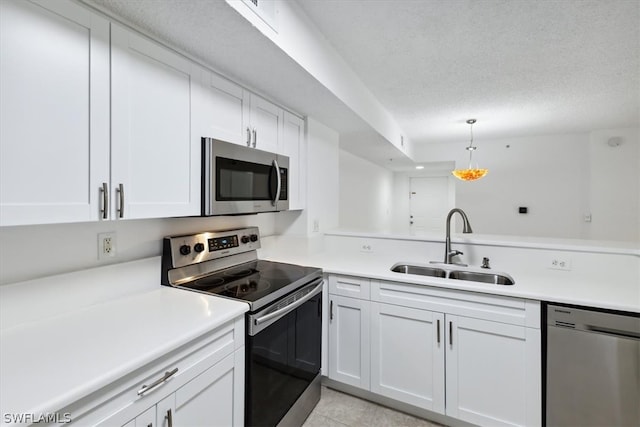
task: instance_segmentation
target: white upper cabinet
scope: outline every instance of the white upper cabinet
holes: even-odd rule
[[[97,220],[100,214],[102,182],[109,183],[109,21],[69,1],[44,1],[35,3],[24,1],[0,1],[0,145],[0,225],[11,225],[72,222]]]
[[[192,91],[201,76],[200,69],[193,63],[182,56],[135,33],[113,24],[112,29],[112,169],[113,203],[112,212],[115,218],[145,218],[198,215],[200,210],[200,165],[201,135],[192,132]]]
[[[251,146],[258,149],[271,152],[278,153],[280,148],[282,136],[282,130],[283,110],[277,106],[252,93],[250,96],[250,125],[248,126],[252,134],[252,139]]]
[[[293,210],[306,208],[306,161],[307,157],[304,122],[302,119],[284,110],[283,121],[284,125],[282,143],[280,153],[290,158],[289,171],[289,209]]]
[[[200,137],[209,137],[237,144],[247,145],[251,143],[252,135],[248,125],[249,119],[249,97],[247,92],[239,86],[207,70],[202,70],[203,76],[203,82],[202,89],[197,92],[198,108],[194,112],[197,116],[197,127]]]

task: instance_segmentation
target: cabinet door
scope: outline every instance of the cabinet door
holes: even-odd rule
[[[541,425],[540,372],[540,337],[539,330],[483,320],[446,315],[447,336],[446,349],[446,414],[453,417],[479,425],[508,426]]]
[[[197,94],[197,98],[200,102],[196,112],[198,119],[198,137],[210,137],[229,142],[249,146],[252,137],[249,125],[249,105],[248,92],[231,82],[203,69],[203,83]]]
[[[361,300],[338,296],[330,295],[329,305],[329,377],[335,380],[368,390],[370,385],[370,302]]]
[[[304,122],[301,118],[285,111],[283,119],[284,127],[282,145],[279,151],[282,154],[289,157],[289,185],[288,189],[290,210],[303,209],[306,207],[306,144]]]
[[[113,205],[117,212],[117,218],[145,218],[198,215],[200,211],[200,160],[201,135],[192,133],[192,88],[201,74],[196,65],[174,52],[150,41],[113,23],[112,34],[112,184],[115,188]],[[121,184],[125,192],[116,191]],[[124,213],[120,209],[124,199]]]
[[[241,348],[201,374],[175,392],[175,411],[174,426],[244,426],[244,347]]]
[[[98,219],[100,208],[100,189],[103,182],[108,183],[109,168],[109,22],[74,3],[66,1],[46,2],[0,1],[0,133],[0,225],[13,225],[86,221]]]
[[[136,417],[134,421],[135,427],[156,427],[156,406],[154,405],[141,414]],[[131,423],[127,423],[126,427],[127,426]]]
[[[278,153],[281,144],[282,122],[283,111],[275,105],[252,93],[250,99],[250,118],[251,126],[254,132],[252,144],[254,148],[271,152]]]
[[[156,422],[153,426],[162,427],[172,427],[175,425],[173,419],[175,415],[175,394],[173,393],[168,396],[159,402],[156,406]]]
[[[371,391],[384,396],[439,413],[444,413],[445,402],[444,351],[445,346],[444,325],[444,315],[440,313],[372,302],[371,307]]]

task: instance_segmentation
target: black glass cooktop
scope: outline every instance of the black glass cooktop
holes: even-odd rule
[[[179,286],[205,293],[217,295],[249,302],[253,309],[263,306],[321,275],[321,269],[268,261],[257,260],[219,271],[186,284]]]

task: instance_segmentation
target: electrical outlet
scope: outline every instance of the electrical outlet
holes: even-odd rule
[[[319,232],[319,219],[314,219],[313,222],[313,232]]]
[[[106,233],[98,233],[98,260],[115,257],[116,253],[116,232],[110,232]]]
[[[360,251],[363,252],[368,253],[372,253],[373,251],[373,246],[369,243],[365,243],[361,245]]]
[[[571,260],[570,258],[560,257],[554,257],[550,259],[548,266],[549,269],[563,270],[567,271],[571,270]]]

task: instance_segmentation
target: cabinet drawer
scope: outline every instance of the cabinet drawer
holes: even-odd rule
[[[370,300],[370,285],[371,281],[369,279],[350,276],[341,276],[331,275],[329,278],[329,293],[332,294],[367,300]]]
[[[408,307],[448,313],[463,316],[535,328],[540,329],[540,305],[537,301],[501,296],[446,289],[397,282],[375,281],[371,281],[371,300]]]
[[[74,421],[82,425],[112,425],[117,420],[121,420],[123,424],[176,390],[244,345],[244,317],[240,317],[171,352],[157,360],[136,370],[101,390],[71,405],[63,411],[73,414]],[[179,369],[164,382],[142,395],[138,395],[138,391],[145,385],[149,386],[175,368]]]

